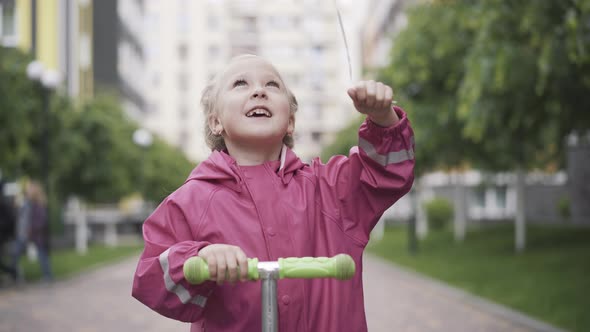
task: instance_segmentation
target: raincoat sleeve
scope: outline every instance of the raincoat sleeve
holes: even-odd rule
[[[197,286],[191,285],[184,279],[183,264],[189,258],[197,255],[199,250],[209,244],[208,242],[193,241],[192,232],[186,217],[179,205],[168,197],[148,218],[143,224],[143,232],[145,247],[138,264],[134,277],[132,296],[152,309],[167,317],[186,322],[192,322],[200,320],[208,298],[215,286],[215,282],[206,282]]]
[[[361,125],[358,135],[358,145],[351,149],[348,157],[342,156],[336,156],[330,159],[326,165],[316,163],[316,173],[318,177],[322,203],[326,214],[335,216],[344,232],[362,245],[366,245],[369,239],[370,232],[384,212],[411,189],[414,177],[414,138],[412,129],[405,113],[400,107],[393,107],[400,121],[389,127],[381,127],[375,124],[368,119]]]

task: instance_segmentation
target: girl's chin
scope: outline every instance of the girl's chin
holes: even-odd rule
[[[267,145],[282,144],[283,139],[286,133],[281,135],[276,133],[268,133],[256,132],[258,133],[253,133],[245,135],[241,135],[238,137],[234,137],[233,140],[241,145],[248,144],[263,144]]]

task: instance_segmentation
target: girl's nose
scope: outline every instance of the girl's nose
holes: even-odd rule
[[[266,98],[267,96],[266,92],[265,92],[264,88],[260,87],[255,88],[255,89],[252,94],[252,98]]]

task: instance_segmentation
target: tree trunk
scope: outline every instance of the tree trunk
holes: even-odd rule
[[[467,222],[466,199],[465,187],[463,179],[464,178],[462,173],[458,173],[453,175],[454,179],[454,237],[456,242],[463,242],[465,237],[466,231]]]
[[[523,169],[519,168],[516,172],[516,207],[515,230],[515,248],[516,252],[520,252],[524,251],[526,243],[526,231],[525,208],[525,173]]]
[[[418,250],[418,241],[416,231],[416,226],[418,210],[418,185],[416,184],[413,188],[411,192],[413,196],[414,205],[415,203],[413,216],[411,216],[408,222],[407,236],[408,243],[407,247],[410,254],[416,254]]]
[[[420,180],[418,180],[416,186],[416,226],[415,224],[417,239],[423,239],[427,236],[428,232],[428,223],[425,210],[424,205],[426,199],[424,190]]]

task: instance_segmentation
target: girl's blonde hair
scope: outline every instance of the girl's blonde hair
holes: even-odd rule
[[[211,79],[203,90],[200,102],[205,116],[204,127],[205,137],[207,145],[214,151],[216,150],[221,151],[227,149],[222,134],[215,135],[209,126],[209,118],[217,113],[217,102],[219,95],[221,73],[219,73]],[[295,96],[289,88],[285,85],[290,106],[290,114],[294,115],[298,108],[298,103]],[[294,141],[292,135],[286,134],[283,139],[283,143],[291,149],[294,145]],[[249,57],[256,57],[253,55],[240,55],[230,60],[230,63],[234,61]],[[277,74],[283,83],[285,84],[283,80],[277,72]]]

